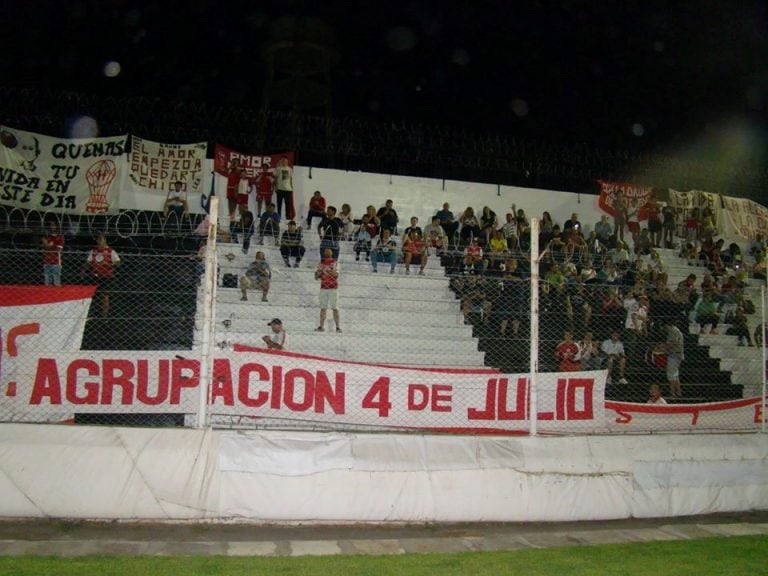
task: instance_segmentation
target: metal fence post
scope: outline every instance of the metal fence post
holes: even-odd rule
[[[217,287],[217,270],[218,266],[216,241],[218,220],[218,199],[215,195],[210,201],[209,211],[210,219],[208,230],[203,285],[204,302],[203,307],[203,324],[201,345],[199,399],[196,428],[202,428],[207,427],[209,399],[212,380],[214,340],[214,329],[215,307]]]
[[[530,373],[529,379],[530,383],[530,435],[537,435],[537,415],[538,411],[537,404],[537,382],[539,347],[539,253],[538,239],[539,229],[538,219],[532,218],[530,222],[530,252],[531,256],[530,265],[531,273],[530,277],[531,287],[530,314],[530,363],[529,367]]]

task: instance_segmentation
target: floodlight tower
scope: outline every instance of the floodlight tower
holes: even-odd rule
[[[339,54],[335,46],[335,36],[331,28],[320,19],[289,16],[284,16],[273,21],[267,29],[263,52],[265,68],[265,77],[259,121],[258,144],[262,149],[266,146],[276,146],[298,149],[302,139],[301,122],[303,114],[314,114],[324,116],[328,161],[332,164],[331,128],[332,106],[332,71],[339,59]],[[271,133],[268,120],[276,112],[286,113],[287,122]]]

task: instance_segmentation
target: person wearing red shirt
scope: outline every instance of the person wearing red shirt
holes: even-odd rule
[[[323,332],[328,308],[332,309],[336,332],[341,332],[338,304],[338,283],[339,273],[336,260],[333,257],[333,251],[329,248],[325,248],[323,255],[323,259],[318,264],[315,273],[315,279],[320,281],[320,294],[319,298],[320,308],[320,323],[316,331]]]
[[[43,263],[44,285],[61,286],[62,254],[65,240],[63,235],[59,234],[58,225],[54,222],[50,222],[48,226],[49,230],[47,235],[42,239],[43,251]]]
[[[555,356],[559,363],[560,371],[566,372],[569,371],[579,371],[581,367],[579,356],[579,346],[573,341],[573,337],[571,331],[565,331],[563,340],[556,347],[555,352]]]
[[[270,204],[272,201],[274,186],[274,178],[272,174],[268,169],[263,169],[251,183],[256,188],[257,216],[261,215],[263,206]]]
[[[308,225],[311,226],[313,217],[314,218],[324,219],[326,215],[326,201],[319,190],[314,192],[314,196],[310,199],[307,220]]]
[[[411,262],[420,265],[419,275],[423,275],[428,258],[427,247],[418,231],[412,230],[410,233],[405,235],[403,247],[403,257],[406,275],[410,273],[410,266]]]
[[[243,194],[239,193],[241,180],[245,179],[245,173],[237,158],[232,158],[229,165],[227,175],[227,192],[226,194],[228,203],[229,217],[231,222],[235,220],[235,215],[239,205],[241,212],[247,209],[248,199],[248,194]]]
[[[102,295],[102,316],[106,317],[109,313],[110,299],[110,293],[112,289],[115,269],[119,265],[121,261],[118,254],[112,248],[107,245],[106,237],[103,233],[99,233],[96,237],[97,246],[90,251],[81,271],[81,277],[84,277],[86,272],[89,272],[93,280],[97,284]]]

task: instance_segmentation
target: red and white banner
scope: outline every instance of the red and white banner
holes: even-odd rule
[[[207,143],[203,142],[188,144],[170,144],[154,142],[131,135],[131,141],[128,153],[129,178],[126,184],[147,191],[162,192],[164,197],[168,191],[175,190],[174,182],[182,182],[182,193],[201,193],[207,147]]]
[[[22,208],[71,214],[86,214],[117,213],[119,209],[119,196],[126,170],[125,157],[127,136],[85,139],[62,139],[1,126],[0,131],[0,204]]]
[[[723,219],[724,235],[730,238],[738,236],[745,239],[754,240],[759,232],[765,237],[768,230],[768,208],[751,200],[746,199],[723,196]]]
[[[263,173],[273,173],[278,161],[282,158],[286,157],[290,166],[294,166],[294,152],[292,151],[270,154],[258,154],[254,155],[242,153],[228,148],[216,143],[214,155],[214,171],[223,176],[227,176],[228,172],[228,168],[232,159],[237,159],[251,184],[257,184],[259,179]]]
[[[3,285],[0,289],[0,398],[9,402],[23,394],[28,388],[28,371],[23,368],[35,363],[42,354],[56,356],[68,351],[80,350],[85,321],[96,286],[51,286]]]
[[[627,207],[634,200],[639,209],[643,207],[653,192],[653,188],[627,183],[598,180],[600,187],[600,193],[598,203],[600,209],[615,218],[616,212],[614,208],[615,200],[619,192],[623,192],[627,202]],[[639,220],[647,219],[647,215],[644,210],[639,210]]]

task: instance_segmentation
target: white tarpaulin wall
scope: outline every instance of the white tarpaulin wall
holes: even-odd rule
[[[555,521],[687,515],[768,508],[768,444],[764,435],[585,437],[541,437],[440,436],[279,432],[98,428],[5,424],[0,429],[0,515],[8,517],[56,517],[114,519],[217,520],[236,518],[263,522],[286,521],[401,522],[458,521]]]

